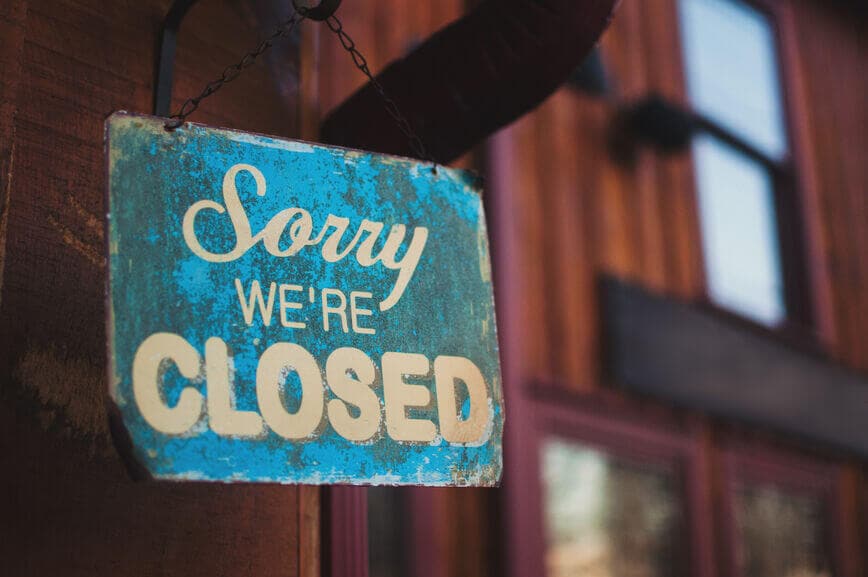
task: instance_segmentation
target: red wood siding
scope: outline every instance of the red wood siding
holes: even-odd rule
[[[704,283],[690,154],[669,157],[641,148],[632,163],[616,163],[607,145],[617,107],[655,91],[678,103],[686,104],[675,0],[622,2],[600,45],[613,92],[605,98],[593,98],[563,88],[538,109],[497,135],[489,147],[489,207],[493,222],[497,292],[508,409],[505,514],[507,567],[517,576],[539,571],[538,561],[518,553],[520,540],[537,531],[540,513],[531,481],[537,473],[534,444],[549,407],[586,407],[666,429],[681,430],[685,439],[701,447],[696,467],[709,472],[706,482],[693,489],[696,507],[719,510],[727,489],[719,468],[731,439],[776,454],[794,452],[820,464],[837,498],[836,554],[841,575],[858,576],[865,563],[860,554],[859,483],[861,465],[844,455],[758,427],[746,427],[677,409],[665,403],[621,394],[602,378],[596,281],[601,273],[612,274],[666,295],[704,301]],[[868,146],[866,43],[863,24],[823,2],[808,0],[778,0],[769,3],[780,32],[786,98],[798,180],[796,188],[804,220],[810,288],[817,315],[815,338],[828,353],[856,370],[868,370],[863,334],[868,330],[868,172],[863,158]],[[715,520],[694,526],[713,553],[701,565],[698,575],[726,575],[726,551],[717,545],[725,528]]]

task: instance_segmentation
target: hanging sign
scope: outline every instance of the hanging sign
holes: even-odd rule
[[[500,479],[503,409],[487,235],[477,179],[469,173],[406,159],[190,124],[169,132],[160,118],[118,113],[107,119],[109,292],[108,333],[110,393],[134,459],[154,478],[326,484],[495,485]]]

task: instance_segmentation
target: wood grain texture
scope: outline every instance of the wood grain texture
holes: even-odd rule
[[[510,229],[523,240],[520,252],[511,254],[522,273],[522,323],[526,342],[527,382],[554,378],[579,391],[596,388],[582,383],[592,369],[597,331],[593,323],[595,300],[584,296],[576,280],[604,272],[635,281],[658,292],[704,301],[704,278],[693,172],[689,153],[668,157],[641,147],[630,162],[615,162],[606,145],[618,108],[653,92],[686,104],[676,6],[672,0],[655,0],[644,3],[623,3],[599,47],[613,88],[604,99],[566,98],[560,92],[519,122],[512,135],[521,154],[510,165],[498,168],[510,172],[521,208]],[[868,194],[868,170],[859,153],[868,147],[866,106],[868,67],[865,63],[866,43],[858,20],[849,21],[835,9],[800,0],[779,11],[783,78],[792,129],[798,183],[796,190],[805,227],[810,290],[817,313],[813,332],[828,353],[853,368],[866,370],[868,358],[861,336],[868,325]],[[569,200],[566,190],[572,180],[581,201]],[[553,225],[553,219],[562,218],[571,231]],[[582,185],[590,191],[582,197]]]
[[[543,193],[551,197],[550,208],[547,220],[551,230],[547,251],[551,264],[547,282],[556,296],[552,301],[555,311],[548,318],[554,333],[553,341],[559,344],[554,348],[553,366],[580,390],[587,390],[593,381],[596,369],[596,353],[592,336],[596,330],[596,319],[590,316],[581,324],[572,321],[595,305],[593,270],[585,265],[592,257],[592,236],[588,234],[590,222],[586,204],[592,188],[581,173],[591,164],[582,156],[579,140],[583,137],[577,131],[580,103],[575,101],[582,98],[570,90],[561,90],[553,96],[546,108],[551,131],[547,146],[542,146],[548,162],[543,174]]]
[[[328,555],[327,562],[329,577],[368,577],[368,571],[367,496],[365,487],[335,486],[326,489],[328,518],[326,534]]]
[[[527,340],[522,355],[528,366],[528,377],[532,374],[551,376],[553,368],[551,362],[552,347],[549,341],[552,335],[547,330],[554,303],[547,303],[546,269],[552,265],[545,251],[546,243],[545,203],[548,196],[542,187],[540,172],[545,164],[540,162],[540,148],[537,143],[545,127],[538,115],[531,115],[516,122],[513,132],[516,142],[512,165],[507,169],[513,171],[510,177],[516,182],[516,189],[520,191],[511,224],[519,242],[517,248],[509,257],[519,261],[520,282],[524,290],[520,309],[512,311],[519,319],[521,330],[536,338]]]
[[[694,298],[699,297],[702,279],[690,157],[664,157],[647,148],[640,148],[629,162],[616,159],[608,147],[618,109],[654,90],[683,99],[677,48],[670,37],[672,29],[661,40],[660,29],[671,22],[674,4],[661,0],[650,5],[624,2],[599,45],[612,88],[605,98],[591,98],[564,87],[537,110],[518,122],[510,133],[520,154],[508,165],[495,168],[510,173],[520,207],[508,226],[521,241],[519,250],[508,257],[518,263],[522,293],[520,315],[523,329],[526,384],[554,381],[579,393],[599,390],[599,347],[595,279],[600,271],[632,279],[658,291]]]
[[[700,234],[692,163],[688,154],[656,157],[657,168],[654,186],[659,196],[663,256],[667,277],[663,290],[683,298],[696,299],[702,296],[704,289]],[[687,104],[686,87],[681,65],[682,54],[679,36],[677,32],[677,6],[670,0],[650,0],[641,4],[643,24],[652,32],[643,36],[643,45],[650,70],[647,80],[649,90],[681,104]]]
[[[4,271],[0,288],[0,379],[4,384],[0,398],[0,465],[3,471],[0,573],[14,575],[276,575],[318,575],[318,493],[291,487],[132,482],[110,443],[105,410],[103,118],[115,109],[150,111],[155,37],[169,1],[46,0],[38,2],[13,1],[0,6],[0,184],[3,211]],[[175,106],[248,50],[259,35],[234,4],[202,1],[184,25],[179,46]],[[263,63],[205,104],[197,120],[291,136],[298,119],[275,88]]]
[[[864,345],[864,332],[868,324],[868,229],[868,169],[862,158],[868,147],[868,106],[868,64],[864,55],[868,52],[864,21],[809,1],[799,0],[792,3],[793,30],[799,42],[789,48],[801,75],[794,84],[804,112],[797,129],[804,138],[805,147],[799,158],[808,162],[806,168],[811,187],[807,200],[820,217],[816,229],[819,257],[827,262],[813,265],[818,274],[826,275],[833,318],[826,323],[827,341],[836,356],[853,367],[868,371],[868,349]]]
[[[27,0],[15,0],[0,6],[0,67],[3,71],[3,80],[0,84],[0,287],[2,287],[6,256],[6,233],[8,225],[8,219],[10,192],[14,171],[14,124],[17,107],[17,98],[21,76],[21,55],[24,43],[24,26],[28,5]],[[5,353],[0,350],[0,363],[4,362]],[[2,291],[0,291],[0,303],[2,303]]]

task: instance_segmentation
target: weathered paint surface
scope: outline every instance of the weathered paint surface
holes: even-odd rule
[[[109,176],[109,328],[110,393],[132,442],[134,458],[156,478],[311,483],[494,485],[500,479],[503,409],[487,237],[478,184],[472,174],[403,159],[188,124],[173,132],[164,131],[161,119],[116,112],[106,123]],[[298,343],[318,361],[326,405],[338,396],[327,385],[325,361],[336,348],[353,347],[365,353],[378,368],[372,389],[379,400],[381,417],[386,410],[381,371],[384,352],[419,353],[431,361],[444,355],[469,359],[483,375],[487,397],[485,435],[469,443],[446,442],[439,429],[429,442],[396,441],[383,420],[375,437],[362,442],[349,441],[332,427],[326,409],[316,432],[300,440],[280,436],[265,422],[262,433],[254,436],[215,434],[206,401],[194,426],[181,433],[162,433],[145,418],[133,387],[133,362],[144,340],[157,333],[171,333],[184,339],[204,359],[206,341],[216,336],[227,344],[234,410],[262,413],[256,385],[258,360],[266,349],[278,342]],[[206,199],[224,206],[223,181],[229,168],[241,164],[257,168],[267,188],[257,197],[253,173],[241,171],[234,180],[254,237],[282,210],[297,207],[309,213],[317,236],[329,214],[350,219],[339,248],[346,247],[364,219],[385,224],[373,254],[377,254],[393,224],[406,224],[406,234],[396,258],[406,252],[415,227],[427,227],[428,237],[418,264],[398,301],[385,311],[377,307],[394,289],[399,272],[378,264],[361,266],[354,251],[333,263],[323,258],[322,243],[305,247],[292,256],[276,257],[260,241],[231,262],[211,262],[193,253],[183,231],[184,216],[193,204]],[[286,310],[287,316],[305,328],[281,324],[277,294],[270,324],[255,307],[252,323],[245,320],[235,279],[240,279],[246,296],[253,280],[259,281],[267,300],[270,283],[297,285],[303,290],[288,293],[302,308]],[[321,298],[323,288],[372,293],[363,305],[373,312],[358,322],[375,334],[343,329],[336,315],[324,331]],[[213,253],[230,253],[239,236],[227,213],[211,208],[197,213],[192,231],[203,247]],[[165,408],[177,407],[182,391],[192,388],[207,399],[209,387],[205,359],[197,377],[185,378],[170,358],[162,360],[155,384]],[[433,373],[406,381],[426,386],[433,401],[426,407],[406,408],[407,417],[440,423]],[[283,409],[288,415],[298,410],[302,390],[297,373],[284,372]],[[471,396],[457,384],[457,419],[469,420]],[[288,227],[278,248],[286,249],[298,231]]]

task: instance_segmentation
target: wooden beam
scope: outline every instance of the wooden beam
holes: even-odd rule
[[[771,334],[686,303],[657,296],[637,287],[609,278],[602,283],[605,355],[607,370],[617,386],[632,392],[646,394],[683,406],[811,439],[868,457],[868,430],[864,425],[868,417],[868,379],[832,363],[813,352],[803,352],[785,344]]]

